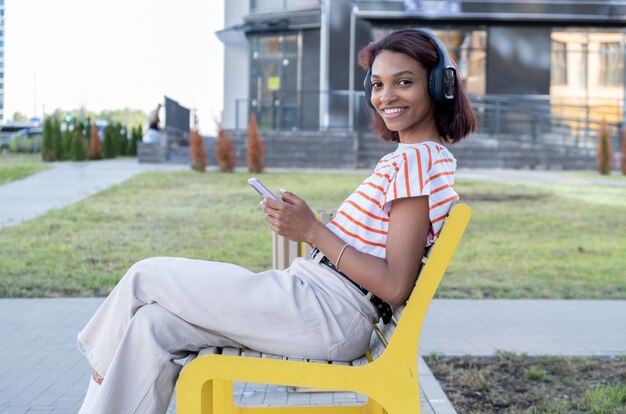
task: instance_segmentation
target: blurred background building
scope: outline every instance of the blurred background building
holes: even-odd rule
[[[0,121],[4,120],[4,36],[5,26],[4,22],[5,16],[4,10],[5,12],[4,0],[0,0]]]
[[[372,147],[367,126],[369,115],[362,88],[363,71],[356,63],[356,55],[363,46],[393,30],[407,26],[428,28],[440,37],[459,66],[480,121],[480,131],[464,147],[471,154],[472,146],[491,147],[503,155],[493,161],[502,166],[579,168],[587,165],[575,159],[591,156],[600,122],[606,121],[616,142],[620,139],[624,108],[626,36],[626,2],[605,0],[536,0],[523,2],[503,0],[232,0],[225,3],[225,28],[216,34],[225,45],[225,64],[223,126],[235,132],[246,128],[249,115],[253,112],[270,143],[275,139],[285,142],[291,135],[284,131],[299,131],[299,136],[336,140],[352,151],[352,158],[342,161],[356,165],[370,165],[386,148]]]

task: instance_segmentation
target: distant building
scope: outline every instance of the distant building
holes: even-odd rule
[[[368,115],[362,90],[363,71],[356,63],[356,55],[363,46],[394,29],[410,26],[429,28],[440,37],[457,63],[472,97],[481,121],[481,133],[493,136],[510,132],[533,141],[540,135],[558,134],[587,142],[602,119],[609,121],[616,136],[624,115],[626,32],[626,2],[606,0],[550,0],[527,2],[503,0],[230,0],[225,5],[225,28],[217,33],[225,46],[224,97],[222,122],[225,128],[238,130],[246,127],[249,112],[254,112],[262,129],[278,131],[362,131],[367,129]]]
[[[4,48],[5,16],[5,11],[4,0],[0,0],[0,121],[4,120],[4,54],[5,46]]]

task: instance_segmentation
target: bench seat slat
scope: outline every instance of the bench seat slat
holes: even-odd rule
[[[198,352],[198,356],[208,355],[213,354],[220,354],[221,352],[221,350],[217,347],[209,347],[202,349]]]
[[[236,356],[240,356],[242,351],[241,348],[231,347],[226,347],[222,349],[222,355]]]

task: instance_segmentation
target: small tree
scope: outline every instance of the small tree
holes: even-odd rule
[[[626,176],[626,128],[625,126],[622,134],[621,151],[621,170],[624,176],[625,174]]]
[[[110,126],[110,133],[112,152],[113,156],[111,158],[117,157],[120,153],[120,144],[121,140],[120,137],[120,133],[121,127],[119,123],[113,122]]]
[[[193,128],[190,132],[190,151],[191,169],[202,172],[206,171],[207,161],[207,156],[206,147],[204,141],[202,137],[196,128]]]
[[[613,165],[614,159],[613,149],[612,148],[609,130],[605,120],[603,120],[598,134],[598,141],[597,156],[596,156],[598,172],[601,174],[606,175],[610,174]]]
[[[64,128],[62,128],[61,137],[61,153],[57,160],[67,160],[71,159],[71,147],[73,139],[74,126],[74,122],[63,122]]]
[[[70,148],[70,158],[74,161],[84,161],[87,157],[86,144],[86,140],[83,134],[83,126],[82,122],[76,122],[74,126]]]
[[[99,136],[97,127],[95,123],[91,123],[91,130],[89,146],[89,156],[88,154],[89,159],[94,160],[102,159],[102,147]]]
[[[259,132],[255,114],[253,112],[250,116],[247,134],[248,140],[247,158],[249,171],[253,173],[262,173],[265,167],[264,145]]]
[[[141,125],[134,127],[131,128],[130,140],[128,140],[127,149],[127,155],[136,156],[137,154],[137,142],[141,140],[143,135],[142,131],[142,127]]]
[[[218,166],[222,172],[233,172],[236,165],[236,155],[233,143],[227,132],[222,128],[221,124],[216,122],[218,129],[218,135],[215,144],[215,154]]]
[[[49,116],[44,119],[43,133],[42,152],[42,161],[55,161],[56,157],[54,145],[54,136],[55,134],[53,130],[54,126],[53,118]]]
[[[124,127],[120,124],[118,124],[118,148],[117,154],[120,155],[127,155],[128,145],[128,133],[127,128]]]
[[[108,159],[114,158],[116,154],[115,153],[115,148],[116,144],[112,125],[108,125],[104,128],[103,132],[104,138],[103,136],[102,148],[103,158]]]
[[[62,137],[61,130],[61,125],[57,117],[52,117],[52,142],[54,150],[54,160],[61,160],[63,153]]]

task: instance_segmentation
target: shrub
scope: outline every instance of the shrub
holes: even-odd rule
[[[121,126],[117,123],[112,123],[110,126],[110,130],[112,145],[112,151],[113,155],[112,158],[116,157],[116,156],[120,155],[120,144],[121,140],[120,137],[120,132]]]
[[[102,147],[98,133],[98,129],[95,123],[91,123],[91,131],[89,143],[89,153],[88,155],[89,159],[94,160],[102,159]]]
[[[264,146],[259,131],[255,115],[253,112],[250,116],[247,134],[248,140],[248,148],[247,152],[248,168],[251,173],[262,173],[265,167]]]
[[[626,125],[624,125],[622,135],[622,160],[621,164],[622,170],[622,174],[626,175]]]
[[[20,136],[16,134],[13,134],[12,139],[9,145],[9,150],[12,152],[19,152],[21,151],[30,152],[32,148],[32,142],[28,138],[24,136]]]
[[[196,128],[193,128],[190,133],[190,151],[191,169],[202,172],[206,171],[207,161],[207,154],[205,145],[204,140]]]
[[[222,172],[233,172],[236,165],[236,155],[233,143],[227,132],[222,128],[221,124],[217,123],[218,129],[218,134],[215,145],[215,154],[218,166]]]
[[[103,140],[102,144],[103,152],[103,158],[108,159],[115,157],[115,139],[112,125],[107,125],[103,131]]]
[[[65,127],[62,131],[61,136],[61,151],[59,157],[58,155],[58,160],[67,160],[71,159],[71,149],[73,137],[74,125],[73,123],[65,123]]]
[[[83,127],[82,122],[77,122],[74,126],[70,148],[70,158],[74,161],[84,161],[87,157],[86,144],[86,140],[82,133]]]
[[[117,155],[127,155],[128,143],[128,134],[127,129],[120,124],[117,124],[117,137],[118,141],[117,150]]]
[[[53,144],[54,152],[54,160],[61,160],[63,153],[62,138],[60,122],[57,118],[53,118],[52,121]]]
[[[141,125],[134,127],[131,128],[130,140],[128,140],[127,147],[127,155],[136,156],[137,154],[137,142],[141,140],[143,135],[142,131],[142,127]]]
[[[43,133],[42,156],[42,160],[47,162],[54,161],[56,157],[54,146],[54,132],[53,130],[54,126],[53,117],[46,117],[44,120]]]
[[[607,124],[605,120],[603,120],[598,134],[598,141],[597,156],[596,156],[598,172],[601,174],[606,175],[610,174],[613,164],[614,158],[609,131]]]

